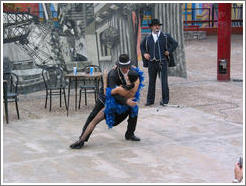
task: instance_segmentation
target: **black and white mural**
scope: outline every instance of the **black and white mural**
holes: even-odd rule
[[[19,76],[20,82],[20,92],[32,92],[41,89],[43,82],[41,76],[41,70],[47,66],[57,65],[62,67],[65,73],[70,73],[75,64],[82,69],[85,65],[92,64],[100,65],[103,70],[111,68],[117,61],[118,57],[121,53],[128,53],[132,61],[138,66],[142,66],[141,56],[139,52],[139,45],[143,37],[148,33],[144,31],[144,24],[145,19],[158,18],[163,22],[162,30],[169,33],[178,41],[179,45],[175,57],[177,62],[177,66],[169,69],[169,75],[186,77],[186,73],[183,32],[182,9],[182,4],[166,3],[65,3],[5,3],[2,10],[3,24],[3,71],[12,70]]]

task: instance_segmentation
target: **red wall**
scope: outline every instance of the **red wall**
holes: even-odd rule
[[[18,12],[27,12],[29,7],[30,9],[30,13],[37,16],[39,15],[39,3],[4,3],[3,6],[3,11],[6,12],[16,13],[17,12],[17,8],[19,8]]]

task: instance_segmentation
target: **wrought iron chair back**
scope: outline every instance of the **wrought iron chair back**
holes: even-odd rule
[[[64,77],[63,70],[61,67],[47,67],[42,70],[42,74],[46,89],[55,88],[62,88],[66,86],[66,82]]]
[[[100,79],[97,78],[92,76],[93,77],[86,79],[88,80],[84,80],[82,85],[80,87],[79,104],[79,108],[80,110],[81,100],[81,94],[84,93],[85,95],[85,105],[87,105],[87,93],[94,93],[95,104],[98,94],[98,88],[100,83]],[[90,73],[90,68],[93,67],[93,72],[102,72],[100,66],[96,65],[89,65],[83,68],[83,72],[88,73]]]
[[[17,96],[18,92],[18,87],[19,79],[17,75],[18,74],[16,74],[12,72],[7,72],[9,73],[4,73],[4,75],[3,79],[6,80],[7,80],[7,92],[10,96],[10,94],[16,94]]]
[[[51,112],[52,102],[52,95],[60,95],[60,108],[61,106],[61,95],[64,94],[64,99],[66,108],[67,110],[66,96],[65,89],[67,85],[64,77],[63,70],[61,67],[51,66],[52,67],[47,67],[42,70],[42,74],[46,90],[46,94],[45,109],[47,106],[48,94],[50,97],[50,110]]]
[[[18,75],[13,72],[5,72],[3,75],[3,79],[6,80],[6,85],[4,86],[6,93],[6,95],[4,95],[4,101],[11,102],[15,102],[16,106],[16,108],[18,119],[21,117],[19,117],[18,100],[18,89],[19,79]],[[6,112],[7,116],[8,114],[8,108]]]

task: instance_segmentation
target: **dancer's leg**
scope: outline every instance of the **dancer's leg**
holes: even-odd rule
[[[92,133],[92,132],[97,124],[104,119],[104,109],[101,109],[95,117],[89,124],[85,131],[81,137],[79,141],[82,142],[80,141],[85,141],[85,140],[90,133]]]
[[[97,124],[104,119],[104,109],[101,109],[91,122],[90,122],[85,130],[79,140],[74,143],[70,145],[70,148],[74,149],[78,149],[82,148],[82,147],[84,144],[84,142],[88,136],[89,135],[91,134]]]
[[[98,99],[95,105],[95,106],[92,111],[89,115],[83,127],[82,132],[79,138],[79,140],[85,131],[87,127],[90,123],[96,116],[100,110],[104,108],[104,105],[100,99]],[[88,141],[90,136],[91,135],[87,135],[87,139],[84,141]]]

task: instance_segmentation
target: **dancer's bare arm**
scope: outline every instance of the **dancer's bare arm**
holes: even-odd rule
[[[127,96],[129,92],[130,91],[125,89],[121,86],[119,86],[117,87],[113,89],[112,88],[111,95],[115,95],[118,94],[122,96],[127,97]]]
[[[124,89],[122,86],[117,87],[113,89],[112,88],[111,95],[113,95],[118,94],[127,98],[133,98],[135,95],[138,89],[140,81],[139,80],[138,78],[135,83],[134,81],[135,86],[134,84],[134,88],[133,88],[129,90]]]

